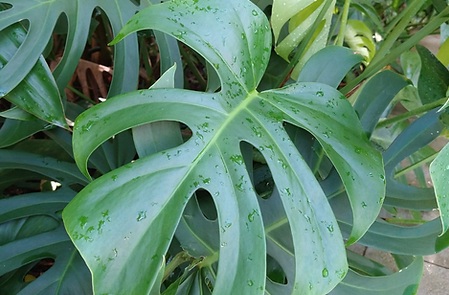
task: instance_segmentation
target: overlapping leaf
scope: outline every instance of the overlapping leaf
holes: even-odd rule
[[[89,294],[91,290],[90,282],[91,278],[88,269],[67,235],[62,225],[62,221],[58,213],[63,209],[76,193],[68,189],[52,192],[43,192],[26,194],[0,200],[0,294],[66,294],[72,292],[79,294]],[[45,258],[54,260],[52,267],[41,276],[31,282],[24,282],[24,278],[34,264]]]
[[[20,71],[20,76],[14,72],[8,72],[4,70],[7,66],[10,60],[14,59],[14,55],[21,42],[25,39],[25,29],[19,24],[14,24],[0,31],[0,98],[3,97],[23,110],[31,114],[44,121],[63,127],[67,126],[59,93],[52,75],[43,57],[38,54],[35,62],[25,63],[30,67],[27,73],[23,71],[21,66],[17,66],[16,71]],[[5,79],[17,79],[14,86],[19,83],[19,87],[14,89],[6,84],[3,83]],[[0,4],[0,15],[6,12],[1,10],[4,6]],[[35,125],[43,126],[43,123],[35,122]],[[31,125],[16,123],[15,128],[19,125]],[[24,128],[29,132],[32,128]]]
[[[114,33],[118,32],[128,20],[140,7],[131,0],[121,1],[107,1],[103,0],[85,1],[76,1],[54,0],[50,1],[6,0],[1,2],[11,5],[11,8],[0,12],[0,31],[17,22],[27,20],[29,25],[27,34],[16,53],[0,71],[0,93],[8,93],[22,81],[38,60],[46,45],[46,41],[49,40],[58,20],[61,16],[66,17],[68,26],[67,39],[64,55],[54,73],[58,87],[62,91],[69,81],[75,69],[79,59],[84,49],[89,32],[91,17],[96,7],[101,8],[109,18],[110,23]],[[117,93],[134,89],[137,79],[138,69],[137,42],[136,38],[130,38],[115,47],[115,72],[110,92]],[[142,6],[148,5],[148,1],[142,1]]]
[[[430,167],[430,171],[433,183],[434,183],[436,196],[438,205],[440,209],[440,216],[442,224],[442,234],[446,233],[448,229],[449,223],[449,204],[448,187],[449,165],[449,145],[446,145],[440,152],[436,159],[432,163]]]
[[[119,35],[120,40],[133,31],[149,28],[171,34],[196,50],[215,68],[221,81],[221,90],[217,93],[202,93],[177,89],[150,89],[129,93],[112,98],[80,115],[75,124],[74,137],[74,154],[80,169],[87,176],[86,162],[89,156],[103,141],[126,129],[157,121],[177,121],[186,124],[192,131],[192,137],[182,145],[142,158],[113,171],[96,180],[85,188],[63,212],[68,232],[93,273],[94,289],[100,293],[146,293],[158,284],[160,267],[185,207],[192,194],[201,189],[210,192],[216,206],[220,230],[219,243],[219,258],[212,255],[210,263],[218,262],[218,275],[212,283],[219,294],[263,294],[266,286],[265,261],[268,247],[265,216],[255,192],[240,145],[244,141],[259,150],[266,160],[274,178],[285,215],[283,222],[288,224],[287,234],[291,235],[293,267],[287,272],[291,293],[323,294],[330,291],[345,275],[347,266],[342,237],[326,197],[311,171],[290,139],[284,127],[285,122],[304,128],[316,137],[337,169],[348,192],[355,220],[349,242],[353,242],[362,236],[379,212],[384,192],[383,173],[381,157],[368,143],[352,107],[332,87],[316,83],[298,83],[285,88],[259,93],[255,90],[265,70],[270,54],[270,28],[262,12],[250,2],[235,0],[225,2],[213,0],[176,0],[147,8],[135,16]],[[205,26],[213,22],[215,27]]]
[[[290,61],[290,55],[300,42],[305,42],[305,49],[294,70],[292,76],[296,78],[299,71],[306,61],[315,53],[321,49],[326,45],[329,32],[330,24],[335,1],[331,0],[321,0],[317,1],[305,0],[298,1],[294,0],[274,0],[273,3],[271,22],[275,39],[276,48],[276,52],[287,61]],[[284,34],[282,30],[284,26],[288,26],[288,32]],[[305,37],[312,31],[309,39]]]

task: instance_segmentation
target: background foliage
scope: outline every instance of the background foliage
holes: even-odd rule
[[[444,1],[397,1],[373,4],[367,1],[256,1],[174,0],[163,3],[144,1],[54,1],[4,0],[0,3],[0,101],[0,288],[2,294],[84,294],[98,293],[175,294],[298,294],[415,294],[423,267],[421,256],[442,251],[448,244],[447,148],[443,148],[448,115],[445,108],[449,78],[446,43],[449,9]],[[386,252],[393,257],[396,265],[392,268],[366,258],[356,250],[357,244]],[[442,43],[435,55],[417,43],[425,36],[438,32]],[[440,215],[427,216],[439,208]],[[429,162],[431,179],[426,177]]]

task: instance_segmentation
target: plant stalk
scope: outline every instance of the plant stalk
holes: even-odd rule
[[[394,178],[396,178],[400,177],[413,170],[421,166],[434,160],[437,156],[439,152],[435,152],[435,153],[415,163],[395,173]]]
[[[415,45],[422,39],[437,29],[444,22],[449,20],[449,6],[448,6],[425,26],[415,34],[406,41],[393,49],[387,54],[382,58],[376,58],[378,52],[372,61],[362,74],[358,76],[344,87],[340,91],[345,95],[353,89],[357,85],[362,81],[367,78],[373,75],[378,71],[384,67],[392,62],[404,52],[408,50]]]
[[[447,100],[447,98],[442,98],[438,100],[428,104],[424,105],[413,110],[399,115],[388,119],[383,120],[378,123],[375,128],[378,129],[383,128],[390,125],[404,121],[410,118],[426,112],[444,104]]]
[[[345,0],[343,8],[342,15],[339,32],[337,37],[335,45],[339,46],[343,46],[345,33],[347,25],[348,17],[349,13],[349,9],[351,1],[352,0]]]

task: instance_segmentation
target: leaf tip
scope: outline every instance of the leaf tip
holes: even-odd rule
[[[120,33],[113,39],[113,40],[108,43],[108,46],[112,46],[115,45],[122,40],[125,36],[124,34]]]

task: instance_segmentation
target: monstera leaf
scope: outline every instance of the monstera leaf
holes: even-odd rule
[[[214,94],[177,89],[154,88],[132,92],[113,97],[81,114],[75,122],[73,145],[76,162],[83,173],[88,177],[87,160],[96,148],[113,136],[127,129],[159,121],[179,121],[191,128],[192,136],[181,145],[148,155],[123,166],[95,180],[79,193],[63,212],[66,229],[92,272],[95,293],[135,294],[158,293],[163,276],[166,254],[175,233],[185,251],[200,259],[193,267],[209,270],[208,280],[201,284],[220,294],[264,294],[266,286],[283,294],[324,294],[333,289],[346,275],[347,265],[343,239],[328,201],[318,182],[286,131],[286,123],[305,129],[318,140],[341,177],[351,205],[354,224],[347,242],[352,243],[359,239],[374,221],[381,207],[384,194],[384,174],[380,154],[371,147],[351,106],[338,91],[326,85],[312,82],[296,83],[284,88],[260,92],[256,90],[267,65],[271,50],[271,34],[269,24],[263,13],[252,2],[237,0],[176,0],[148,7],[134,16],[117,37],[114,44],[136,30],[151,29],[172,35],[194,49],[205,58],[216,71],[221,81],[221,89]],[[275,182],[274,205],[268,205],[257,195],[253,181],[252,158],[245,152],[249,146],[258,151],[266,161]],[[187,206],[193,195],[201,191],[210,193],[218,217],[215,222],[203,222],[204,214],[194,214]],[[288,284],[273,283],[267,276],[267,253],[283,267]],[[218,244],[204,229],[214,226],[218,228]],[[185,276],[194,281],[202,276]]]
[[[117,1],[106,1],[102,0],[86,1],[74,1],[56,0],[50,1],[6,0],[1,3],[9,4],[10,8],[0,12],[0,31],[19,21],[26,20],[28,25],[28,33],[15,54],[4,67],[0,69],[0,94],[10,92],[30,71],[46,47],[46,41],[50,39],[52,33],[57,26],[62,27],[66,24],[68,29],[64,55],[54,73],[61,92],[70,80],[83,51],[88,37],[92,14],[96,8],[101,8],[109,18],[110,24],[115,33],[119,31],[127,20],[139,10],[140,6],[135,4],[133,0]],[[136,38],[130,38],[115,47],[115,71],[111,93],[133,90],[137,83],[138,55]],[[148,5],[148,1],[141,1],[142,6]],[[28,63],[22,63],[25,59]]]

